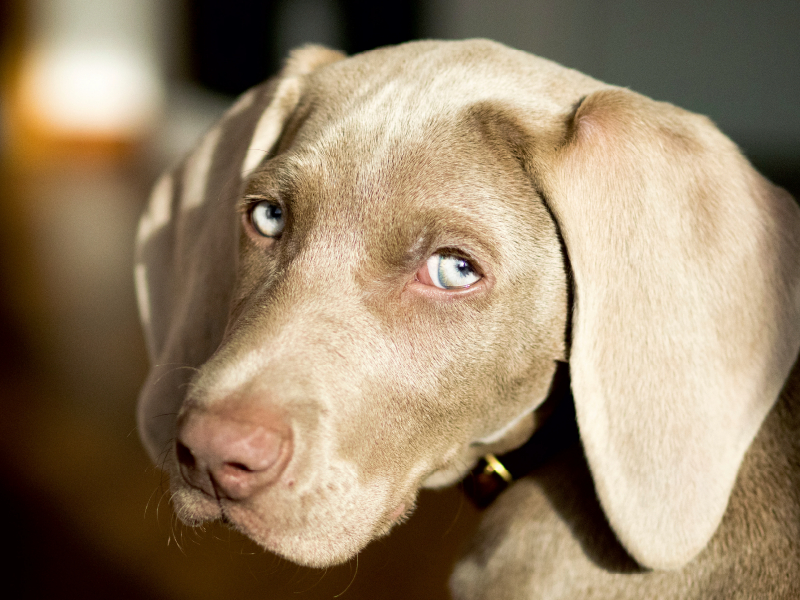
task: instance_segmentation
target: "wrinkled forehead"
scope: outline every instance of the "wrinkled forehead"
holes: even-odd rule
[[[511,239],[510,230],[528,225],[538,216],[529,209],[536,192],[510,142],[525,144],[540,139],[552,146],[552,137],[562,134],[565,116],[591,82],[579,75],[537,58],[521,54],[517,65],[498,64],[491,56],[451,56],[448,49],[426,54],[421,43],[419,55],[378,51],[333,64],[308,77],[300,102],[285,128],[273,159],[266,162],[250,181],[249,190],[275,190],[305,224],[345,229],[375,229],[386,231],[442,230],[462,225],[471,228],[479,237]],[[525,120],[525,140],[518,139],[520,121]]]
[[[329,222],[336,220],[338,226],[348,226],[392,228],[419,219],[444,222],[439,226],[450,226],[457,220],[478,226],[491,218],[498,225],[512,217],[514,206],[523,198],[530,198],[532,189],[523,167],[508,147],[497,143],[486,129],[486,120],[494,118],[495,108],[485,104],[450,107],[446,110],[417,113],[402,105],[392,106],[374,103],[337,118],[321,118],[313,114],[306,115],[291,138],[282,140],[278,154],[253,176],[248,186],[248,193],[276,193],[297,212],[326,214]]]

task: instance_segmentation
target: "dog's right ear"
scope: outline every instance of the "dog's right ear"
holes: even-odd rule
[[[307,46],[294,51],[278,76],[246,92],[200,142],[196,149],[176,167],[161,177],[154,189],[147,208],[140,220],[136,241],[135,281],[140,314],[152,367],[139,398],[138,419],[140,436],[153,461],[166,448],[174,435],[175,419],[182,402],[186,383],[194,370],[207,360],[220,343],[226,324],[235,278],[236,256],[239,222],[235,207],[246,177],[269,156],[302,95],[305,76],[319,68],[346,57],[339,52],[318,46]]]
[[[800,348],[800,211],[791,197],[762,178],[725,136],[707,119],[622,89],[613,88],[591,92],[568,120],[566,140],[537,167],[542,189],[562,233],[575,284],[570,364],[578,427],[601,505],[621,543],[640,564],[653,568],[678,568],[694,558],[706,545],[723,517],[743,456],[785,383]]]

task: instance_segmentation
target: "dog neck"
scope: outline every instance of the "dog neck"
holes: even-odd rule
[[[538,410],[549,413],[543,425],[535,430],[531,437],[520,447],[501,455],[488,454],[484,456],[462,482],[462,487],[467,497],[479,508],[486,508],[496,499],[498,495],[517,480],[529,474],[559,453],[578,442],[578,432],[575,416],[575,411],[570,386],[569,367],[568,363],[559,363],[547,398]]]

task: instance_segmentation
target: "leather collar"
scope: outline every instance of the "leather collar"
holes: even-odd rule
[[[554,403],[553,412],[523,445],[509,452],[499,456],[488,454],[484,456],[462,482],[462,488],[469,499],[479,508],[486,508],[496,499],[498,495],[518,479],[529,474],[557,454],[576,443],[579,439],[570,384],[568,364],[559,362],[546,402]]]

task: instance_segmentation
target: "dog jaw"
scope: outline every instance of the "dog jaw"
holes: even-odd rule
[[[355,468],[342,460],[319,467],[312,482],[299,483],[290,465],[284,478],[247,503],[220,497],[214,498],[197,489],[189,487],[182,478],[176,464],[172,474],[173,505],[177,515],[186,525],[197,526],[208,521],[221,520],[269,551],[301,565],[320,568],[342,563],[353,557],[372,540],[387,534],[393,526],[404,521],[414,510],[416,486],[404,494],[391,494],[391,483],[386,479],[377,479],[364,483],[360,482]]]

